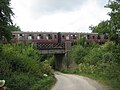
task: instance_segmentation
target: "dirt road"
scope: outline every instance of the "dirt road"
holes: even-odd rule
[[[97,82],[86,77],[84,77],[76,75],[64,74],[57,72],[55,74],[56,79],[57,77],[57,82],[53,88],[51,89],[54,90],[106,90],[102,88],[104,87],[98,83]]]

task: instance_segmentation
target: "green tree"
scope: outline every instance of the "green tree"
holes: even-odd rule
[[[119,36],[120,33],[119,34],[120,31],[120,1],[118,0],[114,0],[116,1],[109,1],[107,5],[104,7],[111,9],[111,12],[108,13],[109,17],[110,15],[110,20],[103,21],[101,22],[96,26],[90,26],[89,29],[93,31],[91,32],[96,32],[100,34],[104,34],[108,33],[110,37],[110,40],[115,42],[116,44],[120,43],[120,39],[119,41],[120,37],[120,34]]]
[[[109,26],[109,20],[105,20],[107,21],[102,21],[96,26],[90,26],[89,29],[93,31],[92,32],[101,34],[110,33]]]
[[[12,21],[11,16],[15,15],[14,14],[10,6],[10,0],[0,0],[0,40],[2,40],[4,36],[7,40],[8,41],[9,41],[11,36],[11,32],[8,27],[11,25],[12,25]]]
[[[21,31],[20,27],[15,24],[16,25],[9,25],[8,28],[10,31]]]
[[[106,6],[106,8],[110,8],[111,10],[112,11],[107,14],[110,16],[110,21],[109,25],[110,25],[111,36],[111,40],[118,44],[119,42],[120,37],[119,39],[120,24],[120,1],[118,0],[114,0],[116,1],[109,1],[109,2]]]
[[[84,35],[79,35],[79,37],[77,41],[78,45],[80,44],[84,46],[86,40],[86,36]]]

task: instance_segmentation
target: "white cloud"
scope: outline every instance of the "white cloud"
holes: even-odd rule
[[[37,11],[37,12],[41,11],[39,12],[52,12],[58,10],[56,11],[60,10],[67,11],[68,10],[72,10],[78,6],[83,5],[81,4],[86,1],[81,0],[34,0],[32,6],[31,4],[32,8],[33,9]]]
[[[69,6],[69,9],[71,5],[73,0],[63,0],[66,1],[65,4],[66,6],[67,2],[68,2],[72,1],[71,2],[66,8],[64,5],[61,5],[61,9],[56,9],[56,6],[52,7],[53,8],[54,8],[52,12],[51,10],[51,13],[46,13],[48,14],[43,13],[44,14],[39,14],[40,12],[42,13],[42,11],[39,10],[39,12],[36,10],[35,12],[33,6],[38,4],[34,4],[34,0],[12,0],[12,7],[14,8],[13,10],[15,14],[15,17],[14,22],[18,24],[22,30],[23,31],[46,31],[65,32],[63,31],[70,32],[90,32],[88,29],[89,26],[93,24],[93,25],[97,25],[101,20],[105,20],[109,18],[106,14],[107,14],[108,10],[106,10],[103,4],[99,4],[101,2],[97,0],[89,0],[85,2],[83,3],[85,4],[80,4],[79,9],[77,5],[76,9],[75,10],[75,6],[77,4],[73,3],[73,5],[74,7],[72,7],[71,8],[71,10],[69,10],[67,9]],[[45,3],[49,6],[53,5],[57,3],[58,4],[57,0],[50,0],[54,2],[52,2],[45,0],[45,1],[48,1],[43,3]],[[44,5],[41,7],[45,10],[49,12],[46,8],[43,7]],[[44,0],[38,0],[40,1],[39,3],[44,1]],[[75,0],[76,2],[80,0]],[[74,11],[73,9],[72,8],[74,8]],[[60,6],[58,7],[60,8]],[[64,8],[62,7],[64,6]],[[63,1],[62,2],[63,4]],[[35,5],[32,5],[33,4]],[[54,11],[56,12],[53,12]]]

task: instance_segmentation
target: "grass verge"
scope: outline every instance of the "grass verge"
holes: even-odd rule
[[[120,90],[120,82],[114,78],[109,79],[104,77],[103,75],[103,77],[99,75],[95,74],[92,74],[82,73],[76,70],[71,69],[73,70],[68,69],[67,70],[63,70],[62,72],[68,74],[76,74],[82,76],[88,77],[97,81],[103,85],[108,89],[106,90]]]

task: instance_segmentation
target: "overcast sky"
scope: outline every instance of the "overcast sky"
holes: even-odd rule
[[[11,6],[13,9],[13,11],[15,14],[13,21],[20,27],[22,31],[35,31],[58,32],[90,32],[90,30],[88,29],[90,25],[97,25],[100,21],[104,20],[109,19],[109,16],[107,14],[109,10],[103,7],[108,3],[108,0],[11,0]]]

